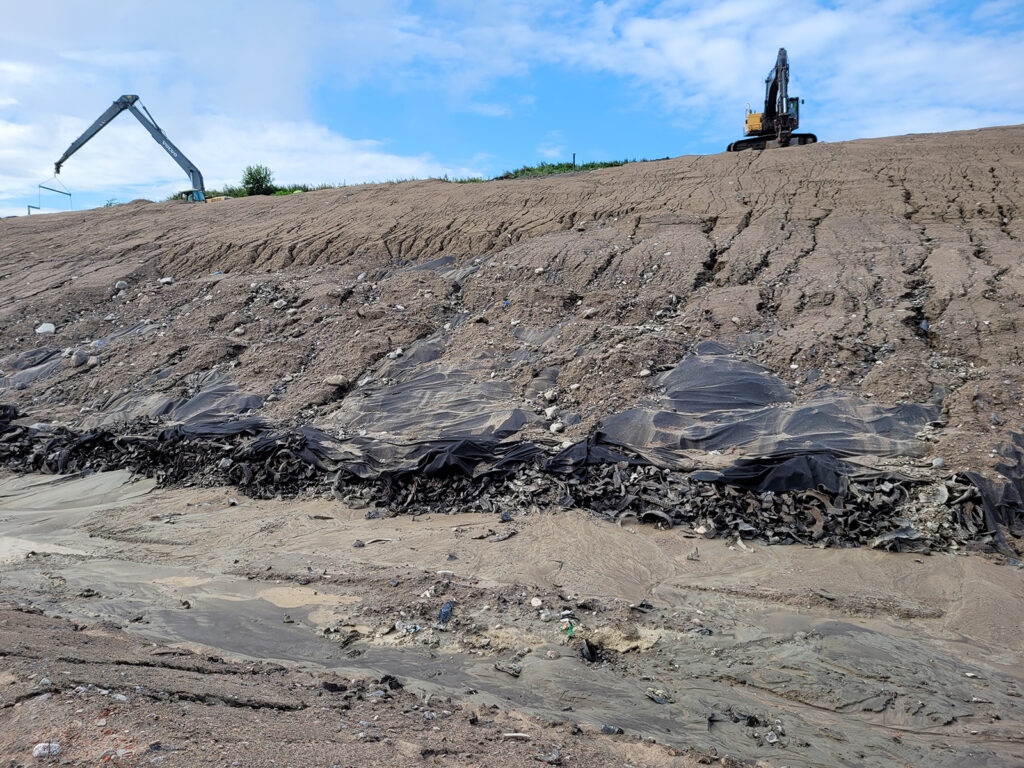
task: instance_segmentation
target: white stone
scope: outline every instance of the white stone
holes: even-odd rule
[[[55,326],[53,323],[45,322],[36,327],[35,332],[37,334],[51,334],[55,333]]]
[[[546,418],[551,419],[557,414],[558,410],[558,406],[550,406],[546,408],[545,407],[544,412]]]
[[[287,306],[287,301],[283,299],[279,299],[273,302],[273,307],[280,310]]]
[[[33,749],[33,757],[39,758],[44,757],[53,757],[61,754],[61,747],[59,743],[55,742],[43,742],[35,745]]]
[[[158,280],[158,283],[162,285],[169,285],[174,284],[175,280],[173,277],[163,277]]]
[[[565,425],[561,422],[556,421],[550,425],[549,430],[554,434],[558,434],[564,431]]]
[[[650,369],[644,368],[638,373],[639,377],[644,378],[648,377],[652,374],[651,373]]]

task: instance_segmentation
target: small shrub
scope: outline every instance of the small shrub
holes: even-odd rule
[[[261,165],[255,165],[245,167],[242,179],[242,186],[248,195],[271,195],[277,190],[273,184],[273,173],[268,167]]]

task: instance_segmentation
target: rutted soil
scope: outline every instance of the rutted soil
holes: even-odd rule
[[[472,401],[487,400],[489,411],[522,409],[535,416],[521,431],[526,438],[543,438],[552,419],[563,419],[568,440],[588,434],[607,416],[650,397],[653,373],[675,364],[695,341],[711,338],[769,367],[804,395],[825,384],[852,390],[879,403],[923,402],[942,390],[946,427],[933,435],[933,450],[952,470],[985,468],[992,448],[1022,426],[1020,336],[1016,313],[1021,294],[1022,126],[955,133],[816,145],[788,151],[685,157],[560,177],[461,185],[432,181],[345,188],[280,198],[241,199],[202,206],[138,202],[110,209],[0,221],[0,351],[8,386],[3,399],[23,407],[37,420],[76,423],[112,409],[125,392],[179,394],[195,384],[188,376],[217,367],[245,390],[271,399],[262,412],[276,419],[393,436],[395,420],[363,402],[413,362],[392,356],[423,338],[443,339],[428,370]],[[427,433],[450,401],[432,402],[428,386],[421,395],[407,394],[406,409],[433,417],[402,435]],[[70,356],[26,374],[26,352],[41,347],[67,351]],[[556,390],[558,415],[546,417],[541,392]],[[52,338],[32,332],[43,321],[58,327]],[[328,376],[344,378],[348,386],[325,385]],[[70,351],[82,346],[77,368]]]

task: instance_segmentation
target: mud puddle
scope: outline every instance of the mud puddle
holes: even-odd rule
[[[320,501],[229,503],[223,493],[185,489],[155,491],[112,474],[75,479],[9,478],[0,482],[0,535],[24,543],[0,564],[0,592],[79,621],[110,621],[139,636],[222,653],[350,674],[391,673],[420,693],[515,709],[546,719],[621,729],[677,747],[704,749],[773,765],[1014,765],[1024,748],[1019,626],[1024,612],[1021,572],[974,557],[917,558],[877,552],[731,546],[646,527],[622,528],[572,513],[530,515],[514,520],[516,536],[492,543],[495,519],[477,515],[365,521],[361,512]],[[438,608],[451,600],[454,618],[443,628],[436,626]],[[557,618],[567,611],[576,625],[570,639]],[[592,663],[580,659],[583,639],[597,655]]]

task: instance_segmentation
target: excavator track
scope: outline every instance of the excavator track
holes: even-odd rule
[[[773,136],[752,137],[734,142],[728,145],[727,151],[734,152],[753,149],[759,150],[817,143],[817,138],[814,134],[804,133],[794,133],[784,143]]]

